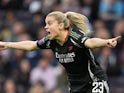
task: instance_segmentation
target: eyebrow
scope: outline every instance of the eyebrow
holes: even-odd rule
[[[49,22],[45,22],[49,24],[50,23],[54,23],[51,21],[47,21]]]
[[[45,21],[47,23],[52,23],[56,21],[57,20],[48,20],[47,22]]]

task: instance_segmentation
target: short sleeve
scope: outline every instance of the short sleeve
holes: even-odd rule
[[[81,36],[78,40],[79,47],[80,45],[83,49],[85,47],[85,43],[84,45],[85,41],[89,38],[87,36],[83,35],[81,35]]]

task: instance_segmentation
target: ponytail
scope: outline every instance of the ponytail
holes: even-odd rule
[[[88,21],[87,17],[84,16],[84,15],[74,12],[68,12],[64,13],[59,11],[55,11],[50,13],[46,16],[54,16],[59,23],[63,22],[64,24],[65,29],[68,29],[69,27],[76,28],[82,31],[86,34],[89,32],[88,25]]]
[[[84,32],[86,35],[89,31],[88,26],[88,21],[87,17],[81,14],[73,12],[66,12],[65,14],[67,18],[68,18],[70,22],[70,26],[73,28],[77,28]]]

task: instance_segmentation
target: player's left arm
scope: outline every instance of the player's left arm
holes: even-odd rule
[[[106,47],[114,48],[117,44],[117,42],[121,37],[122,36],[117,36],[117,37],[109,39],[105,39],[95,38],[88,38],[84,43],[85,46],[89,48],[93,48]]]

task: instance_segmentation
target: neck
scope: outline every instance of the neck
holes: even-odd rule
[[[66,39],[68,34],[68,30],[62,30],[64,31],[60,31],[58,38],[56,40],[58,44],[63,45]]]

